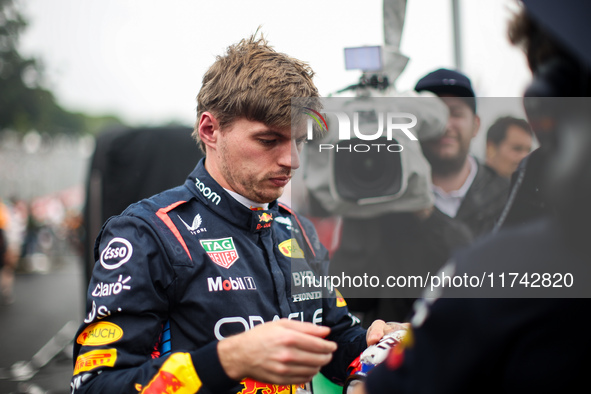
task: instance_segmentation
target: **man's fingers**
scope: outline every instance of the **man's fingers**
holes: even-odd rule
[[[275,356],[275,360],[287,366],[294,367],[298,366],[301,367],[320,367],[329,363],[332,358],[332,353],[316,353],[305,351],[296,348],[287,350],[283,353],[280,353]]]
[[[315,353],[333,353],[338,348],[335,342],[322,339],[330,333],[330,329],[327,327],[315,325],[311,323],[303,322],[292,320],[282,319],[277,323],[288,330],[283,336],[286,345],[305,351]]]
[[[364,394],[366,393],[364,384],[362,383],[356,385],[346,393],[350,394]]]
[[[303,333],[294,331],[286,335],[285,340],[286,345],[299,349],[306,352],[321,354],[331,354],[338,349],[335,342],[330,341]]]
[[[386,323],[388,327],[386,333],[402,330],[408,330],[410,327],[410,323],[389,322],[388,322]]]
[[[369,328],[366,335],[366,339],[368,346],[376,344],[384,335],[395,331],[402,330],[406,330],[410,329],[410,324],[408,323],[389,322],[387,323],[382,320],[375,320]]]
[[[278,381],[289,382],[293,384],[305,382],[309,381],[320,371],[321,367],[329,363],[332,358],[332,355],[323,355],[304,352],[294,349],[292,354],[284,357],[278,356],[278,360],[274,362],[273,367],[270,368],[270,373],[278,378]]]
[[[303,322],[295,320],[286,319],[282,319],[277,322],[283,326],[300,332],[315,336],[324,338],[330,334],[330,327],[316,325],[308,322]]]
[[[270,374],[279,376],[284,375],[294,376],[293,382],[303,382],[315,375],[322,366],[328,364],[332,358],[332,353],[338,348],[335,342],[322,339],[330,333],[329,328],[302,322],[284,319],[277,321],[259,325],[250,330],[223,340],[218,343],[218,354],[222,365],[227,374],[235,380],[239,380],[246,376],[263,381],[269,378]],[[281,382],[280,379],[274,382]]]
[[[383,336],[388,326],[385,321],[381,320],[375,320],[369,328],[366,335],[366,339],[368,346],[376,344]]]

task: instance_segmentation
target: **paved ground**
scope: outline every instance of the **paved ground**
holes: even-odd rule
[[[69,383],[72,373],[71,339],[75,336],[71,333],[83,319],[83,297],[81,264],[77,256],[65,256],[54,262],[47,272],[20,273],[15,276],[15,302],[10,305],[0,305],[0,394],[19,393],[42,394],[62,394],[69,393]],[[31,378],[22,383],[14,380],[15,362],[33,360],[45,365]],[[64,344],[68,342],[64,351],[59,351]],[[45,363],[56,351],[58,354]]]

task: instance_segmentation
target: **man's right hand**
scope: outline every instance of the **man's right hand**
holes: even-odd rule
[[[281,320],[258,325],[246,332],[226,338],[218,343],[217,351],[222,366],[229,377],[238,381],[248,377],[262,382],[285,385],[309,382],[319,371],[321,367],[329,363],[332,358],[332,354],[337,348],[336,343],[324,339],[330,332],[330,328],[293,320],[281,319]]]

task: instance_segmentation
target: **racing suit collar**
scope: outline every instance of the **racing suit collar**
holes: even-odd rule
[[[190,190],[192,194],[206,206],[218,215],[250,232],[268,231],[271,227],[272,223],[278,212],[278,206],[277,201],[271,202],[267,210],[262,210],[252,211],[237,201],[222,187],[212,178],[205,168],[205,157],[199,161],[196,167],[189,175],[184,185]]]

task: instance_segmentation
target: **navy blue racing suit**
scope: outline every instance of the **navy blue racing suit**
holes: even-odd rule
[[[217,342],[228,336],[245,331],[258,324],[284,318],[301,320],[331,327],[329,339],[337,342],[338,348],[331,363],[322,369],[323,374],[333,381],[344,381],[347,366],[366,347],[365,333],[336,292],[304,278],[320,278],[328,273],[328,253],[320,243],[312,224],[275,200],[267,210],[253,211],[238,202],[212,179],[201,160],[184,184],[132,205],[120,215],[112,217],[105,223],[96,241],[94,252],[96,262],[87,295],[87,316],[75,337],[72,392],[81,393],[221,393],[256,392],[262,385],[248,379],[242,382],[231,380],[221,367],[217,353]],[[170,329],[170,343],[162,344],[162,332],[168,321]],[[295,392],[291,386],[275,386],[271,392]],[[171,349],[164,355],[161,349]]]

